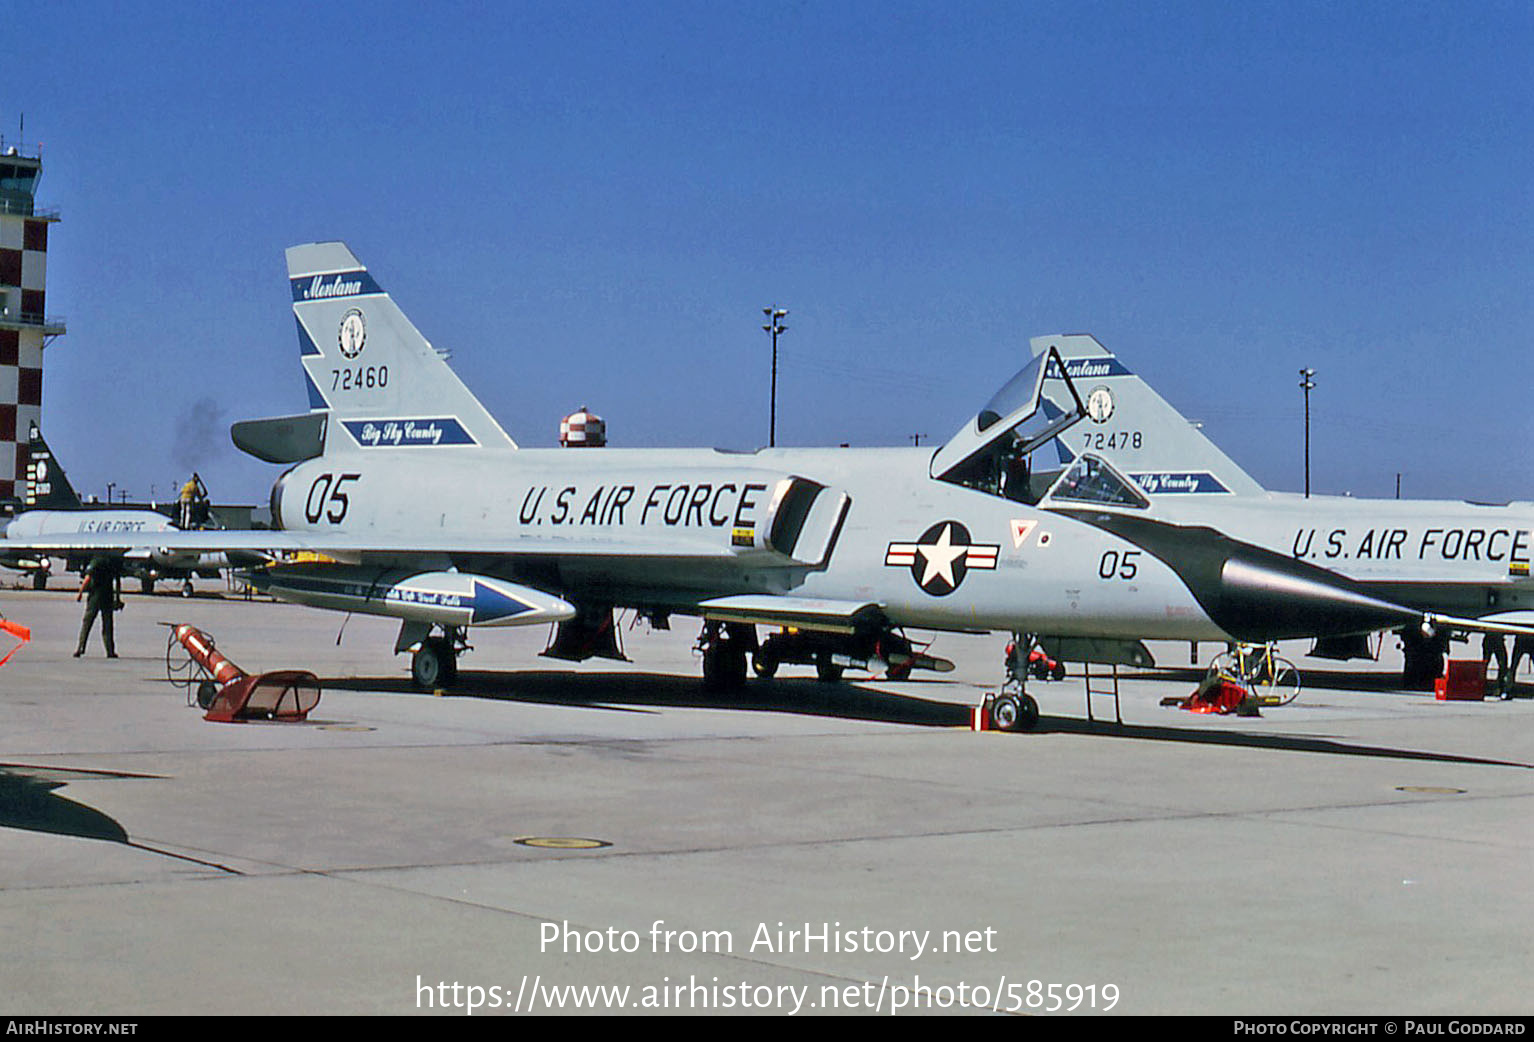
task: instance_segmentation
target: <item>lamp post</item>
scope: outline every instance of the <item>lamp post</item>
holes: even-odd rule
[[[1316,386],[1313,379],[1316,370],[1304,368],[1300,370],[1300,381],[1299,385],[1304,394],[1305,411],[1304,424],[1304,494],[1307,499],[1310,495],[1310,418],[1309,395],[1311,390]]]
[[[777,343],[779,334],[786,331],[787,327],[781,324],[780,319],[788,314],[787,310],[769,306],[762,310],[769,320],[768,324],[762,326],[763,330],[770,333],[772,344],[769,447],[775,447],[776,387],[777,383],[778,353]]]

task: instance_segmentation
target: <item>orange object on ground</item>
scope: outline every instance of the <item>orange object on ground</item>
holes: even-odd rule
[[[181,624],[174,627],[174,635],[191,657],[205,669],[221,687],[247,676],[245,672],[217,651],[213,638],[188,624]]]
[[[321,693],[317,678],[309,671],[285,670],[249,675],[217,650],[213,638],[187,623],[173,626],[173,636],[186,650],[189,656],[211,675],[219,690],[206,705],[205,720],[216,722],[233,722],[252,719],[303,721],[319,701]]]
[[[1486,674],[1486,661],[1478,660],[1451,660],[1447,662],[1445,675],[1436,679],[1434,685],[1435,695],[1438,700],[1458,700],[1479,701],[1485,698]]]
[[[1224,714],[1234,713],[1246,697],[1246,690],[1238,684],[1222,679],[1218,684],[1207,687],[1202,687],[1186,700],[1181,707],[1193,712]]]
[[[219,722],[234,722],[241,719],[303,720],[320,699],[320,690],[316,676],[306,671],[284,670],[243,677],[221,688],[205,715],[204,720]]]
[[[0,617],[0,629],[18,639],[20,643],[0,658],[0,667],[4,666],[17,651],[31,639],[30,628]]]

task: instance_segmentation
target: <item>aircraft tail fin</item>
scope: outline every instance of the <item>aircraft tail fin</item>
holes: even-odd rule
[[[515,443],[452,371],[441,352],[432,347],[343,242],[297,245],[285,251],[310,410],[328,415],[325,452],[402,448],[439,451],[477,447],[516,448]]]
[[[1089,334],[1043,336],[1030,340],[1035,356],[1055,347],[1086,406],[1088,419],[1063,436],[1072,451],[1089,451],[1102,457],[1139,484],[1148,495],[1179,494],[1262,495],[1264,488],[1146,383]]]
[[[43,438],[39,428],[34,424],[30,427],[29,450],[29,461],[26,468],[26,483],[23,501],[25,509],[62,510],[74,510],[82,507],[82,501],[70,483],[62,467]]]

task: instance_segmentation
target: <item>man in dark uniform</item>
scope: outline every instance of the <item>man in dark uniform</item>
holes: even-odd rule
[[[1494,659],[1498,667],[1496,685],[1495,689],[1500,698],[1506,699],[1510,697],[1511,680],[1505,636],[1497,633],[1485,633],[1482,639],[1482,658],[1487,668],[1486,678],[1490,681],[1490,665]]]
[[[86,608],[74,657],[82,657],[92,627],[98,614],[102,617],[102,637],[108,658],[116,658],[113,617],[118,604],[121,569],[115,557],[97,557],[91,561],[77,596],[77,602],[87,595]]]
[[[1508,671],[1509,683],[1505,690],[1505,697],[1511,697],[1516,683],[1517,672],[1525,655],[1534,656],[1534,638],[1520,635],[1515,637],[1511,664]]]

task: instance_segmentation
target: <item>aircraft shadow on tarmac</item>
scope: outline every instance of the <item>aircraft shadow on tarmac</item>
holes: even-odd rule
[[[102,812],[58,795],[55,791],[68,783],[51,770],[4,764],[0,769],[0,827],[124,843],[128,842],[128,833],[117,821]]]
[[[658,674],[626,672],[579,673],[535,670],[510,672],[462,671],[447,695],[560,706],[597,708],[613,711],[648,712],[663,708],[696,708],[776,712],[935,727],[969,726],[970,707],[945,701],[935,701],[860,687],[856,685],[795,678],[750,681],[745,688],[730,692],[707,693],[698,679]],[[419,694],[404,677],[333,677],[320,680],[322,689]]]
[[[1255,733],[1152,725],[1118,724],[1111,721],[1042,716],[1033,734],[1091,734],[1139,740],[1354,756],[1534,769],[1534,764],[1427,751],[1352,744],[1334,739],[1316,736]]]
[[[242,875],[235,869],[188,855],[158,848],[132,839],[120,823],[105,813],[59,795],[56,791],[73,780],[126,779],[155,779],[161,776],[76,768],[55,768],[17,764],[0,764],[0,829],[7,828],[110,842],[227,874]]]
[[[972,709],[967,705],[912,697],[846,683],[830,684],[811,679],[751,680],[743,690],[725,693],[706,693],[697,679],[648,673],[529,671],[507,672],[461,672],[449,696],[628,712],[652,712],[665,707],[776,712],[932,727],[969,727]],[[1030,734],[1082,734],[1153,741],[1412,760],[1534,768],[1532,764],[1418,750],[1356,745],[1322,736],[1240,732],[1194,727],[1131,724],[1044,715]],[[403,677],[333,677],[320,680],[322,689],[423,695]],[[1026,742],[1026,733],[1015,736]]]

